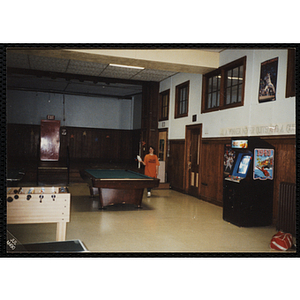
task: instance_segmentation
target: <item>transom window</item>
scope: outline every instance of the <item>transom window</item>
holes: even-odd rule
[[[177,86],[176,86],[175,105],[175,118],[184,117],[188,115],[189,94],[189,81],[186,82],[181,84]]]
[[[168,120],[169,110],[169,99],[170,91],[169,89],[161,93],[160,94],[160,114],[159,118],[161,121],[164,120]]]
[[[202,113],[206,112],[234,107],[243,105],[244,95],[245,76],[246,62],[246,57],[242,57],[244,58],[239,59],[203,76],[203,84],[202,107]]]

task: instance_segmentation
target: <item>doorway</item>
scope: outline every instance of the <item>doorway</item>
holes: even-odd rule
[[[192,125],[186,126],[186,131],[185,154],[186,152],[185,159],[186,162],[185,167],[185,191],[189,194],[196,197],[200,195],[200,180],[201,175],[200,171],[201,155],[200,156],[201,150],[202,128],[202,124],[198,124],[196,125]]]
[[[160,161],[160,164],[158,178],[159,178],[161,183],[167,182],[167,172],[166,168],[167,164],[167,159],[168,139],[168,129],[160,129],[158,133],[158,157]]]

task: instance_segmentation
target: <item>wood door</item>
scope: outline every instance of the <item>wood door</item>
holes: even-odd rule
[[[222,205],[223,201],[223,183],[224,161],[224,144],[228,143],[228,140],[223,140],[219,139],[213,140],[208,141],[202,141],[201,150],[201,176],[200,187],[201,191],[200,195],[201,199],[208,201],[217,205]]]
[[[186,159],[187,163],[186,178],[186,182],[187,186],[186,187],[188,194],[198,197],[200,193],[200,188],[199,184],[200,180],[200,160],[201,138],[201,125],[196,125],[198,126],[193,126],[187,127],[186,142]]]
[[[58,120],[43,120],[42,119],[41,124],[40,153],[40,160],[43,161],[58,161],[59,159],[60,137],[60,121]]]

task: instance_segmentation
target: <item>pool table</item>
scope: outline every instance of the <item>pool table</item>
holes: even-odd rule
[[[106,206],[119,203],[128,204],[133,204],[140,208],[141,206],[144,188],[151,188],[158,187],[159,183],[159,179],[150,177],[130,170],[118,169],[88,169],[84,171],[85,177],[89,185],[91,195],[99,194],[99,208],[102,209]]]

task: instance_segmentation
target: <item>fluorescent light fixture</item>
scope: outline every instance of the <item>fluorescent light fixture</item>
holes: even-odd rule
[[[241,80],[242,82],[243,78],[235,77],[228,76],[227,78],[230,79],[237,80]],[[221,78],[220,74],[219,76],[218,74],[217,78]]]
[[[125,65],[113,64],[109,64],[109,66],[117,67],[128,68],[137,69],[141,69],[141,70],[145,68],[143,67],[133,66]]]

